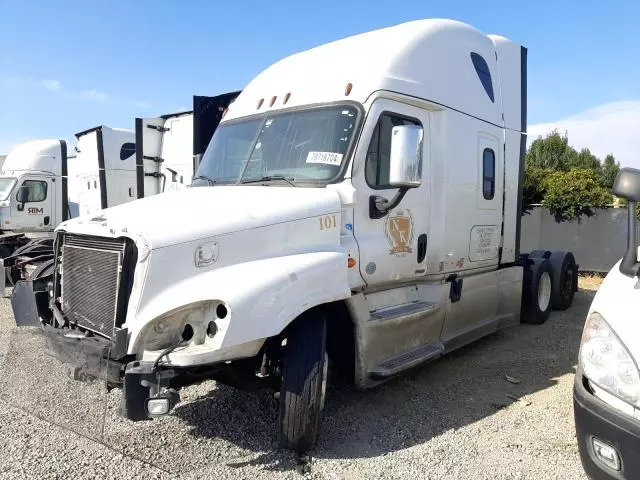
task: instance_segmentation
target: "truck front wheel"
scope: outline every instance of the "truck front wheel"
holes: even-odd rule
[[[314,447],[318,436],[325,396],[327,377],[326,332],[326,319],[320,311],[313,311],[306,314],[294,323],[287,334],[280,394],[280,443],[285,448],[294,450],[300,453],[305,453]]]

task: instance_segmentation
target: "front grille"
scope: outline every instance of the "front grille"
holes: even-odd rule
[[[60,292],[61,310],[70,322],[91,331],[111,338],[117,323],[119,304],[123,296],[122,279],[123,266],[126,256],[126,240],[122,238],[115,239],[98,237],[64,234],[61,245]]]

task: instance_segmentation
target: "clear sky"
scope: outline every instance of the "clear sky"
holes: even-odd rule
[[[535,136],[552,128],[568,129],[570,142],[579,148],[586,146],[601,155],[610,151],[625,164],[640,162],[640,1],[582,1],[493,2],[441,0],[367,1],[223,1],[113,0],[102,2],[71,0],[0,0],[0,154],[23,141],[36,138],[73,138],[74,133],[100,124],[133,129],[135,116],[152,116],[191,108],[193,94],[210,95],[242,88],[255,74],[281,57],[342,37],[418,18],[445,17],[464,21],[487,33],[498,33],[529,48],[529,126]]]

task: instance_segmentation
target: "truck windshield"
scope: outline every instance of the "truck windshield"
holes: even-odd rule
[[[201,178],[193,184],[248,183],[258,180],[285,180],[289,182],[327,182],[338,176],[353,136],[358,112],[355,107],[343,105],[269,114],[224,124],[217,129],[194,176]]]
[[[0,177],[0,201],[6,200],[9,196],[16,182],[16,178],[8,177]]]

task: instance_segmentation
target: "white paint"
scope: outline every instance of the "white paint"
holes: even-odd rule
[[[147,158],[143,160],[145,173],[157,173],[165,176],[159,178],[145,177],[144,196],[165,192],[182,189],[189,185],[194,174],[193,141],[193,112],[184,112],[157,117],[141,119],[142,123],[141,131],[143,150],[143,155],[152,158],[156,157],[162,159],[161,164]],[[148,128],[149,124],[160,128],[158,129]]]
[[[640,286],[638,277],[630,278],[622,274],[619,270],[620,261],[608,272],[593,300],[588,313],[596,312],[600,313],[627,348],[638,366],[640,359],[640,323],[635,312],[639,312],[640,304]]]
[[[349,102],[358,106],[361,125],[349,158],[319,157],[322,162],[346,162],[346,177],[337,184],[312,188],[285,185],[257,186],[203,186],[153,196],[105,210],[101,220],[75,219],[60,228],[82,234],[131,237],[145,253],[137,267],[125,325],[131,336],[128,353],[152,357],[144,348],[150,326],[172,314],[196,323],[201,332],[209,306],[223,301],[231,313],[224,320],[218,319],[219,335],[169,355],[172,362],[184,366],[254,355],[264,339],[279,333],[291,321],[312,306],[353,297],[351,292],[379,290],[372,304],[391,307],[405,301],[436,301],[443,328],[432,329],[439,335],[445,331],[450,339],[483,323],[516,322],[520,311],[521,267],[498,270],[498,249],[503,243],[500,233],[503,220],[510,238],[504,241],[503,262],[514,260],[520,128],[520,47],[504,38],[487,36],[460,22],[426,19],[352,37],[294,55],[272,65],[250,82],[231,106],[221,125],[263,112],[294,108],[312,108],[322,103]],[[385,111],[417,120],[424,128],[422,178],[384,218],[371,218],[369,206],[372,195],[391,200],[399,191],[394,188],[375,189],[366,180],[368,149],[379,118]],[[495,152],[494,195],[487,199],[483,193],[482,155],[488,147]],[[451,305],[444,280],[451,272],[464,277],[473,292]],[[494,102],[486,93],[471,62],[470,53],[477,52],[486,60],[493,80]],[[216,261],[197,268],[194,259],[203,244],[213,242],[217,245]],[[418,260],[419,238],[428,238],[425,257]],[[149,142],[149,152],[161,152],[164,140]],[[397,351],[411,342],[398,336],[391,350]],[[148,124],[163,125],[164,119],[146,119]],[[286,105],[281,102],[287,92],[291,95]],[[348,269],[348,257],[357,263]],[[347,83],[353,87],[346,96]]]

